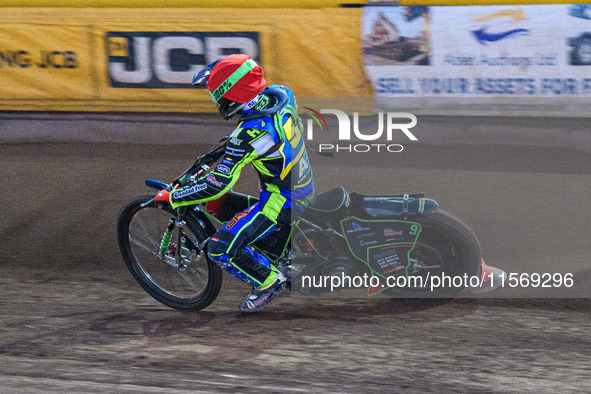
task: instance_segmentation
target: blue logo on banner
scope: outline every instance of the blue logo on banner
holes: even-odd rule
[[[486,45],[486,42],[495,42],[506,38],[512,36],[525,35],[529,35],[529,30],[521,28],[515,29],[500,33],[489,33],[484,30],[488,29],[485,27],[478,30],[471,31],[481,45]]]

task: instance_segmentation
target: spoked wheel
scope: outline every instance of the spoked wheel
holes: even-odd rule
[[[466,282],[463,278],[467,276],[469,285],[469,278],[480,274],[481,249],[479,241],[473,231],[458,218],[447,212],[440,210],[433,214],[416,220],[422,225],[421,233],[415,247],[410,253],[408,275],[422,278],[422,280],[408,281],[412,285],[397,289],[398,294],[402,294],[407,297],[450,297],[462,291]],[[450,277],[450,281],[434,279],[432,277]],[[431,285],[433,280],[436,285],[432,290]],[[462,278],[461,282],[458,277]]]
[[[199,251],[207,237],[204,229],[189,215],[182,219],[186,224],[182,228],[175,222],[169,245],[163,249],[163,256],[159,255],[164,235],[171,219],[175,220],[177,214],[171,209],[160,209],[153,205],[143,207],[140,205],[153,198],[152,194],[138,197],[127,204],[120,212],[118,223],[118,240],[123,259],[134,278],[153,298],[172,308],[187,310],[200,310],[211,304],[219,293],[222,281],[222,272],[220,267],[206,257],[206,251]]]

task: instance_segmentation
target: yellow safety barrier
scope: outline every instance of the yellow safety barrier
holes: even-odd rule
[[[402,5],[420,5],[443,6],[474,6],[479,5],[479,6],[502,5],[524,5],[547,4],[572,4],[573,0],[545,0],[541,1],[531,0],[427,0],[401,0],[399,4]],[[582,4],[591,3],[588,0],[576,2]]]
[[[340,7],[343,1],[335,0],[284,0],[280,1],[272,0],[201,0],[197,1],[191,0],[80,0],[28,0],[25,5],[22,0],[0,0],[0,7],[49,7],[72,8],[197,8],[225,8],[248,9],[252,8],[261,9],[273,8],[296,9],[315,9],[331,7]]]
[[[31,23],[24,23],[11,25],[0,24],[0,42],[2,46],[0,50],[0,98],[27,99],[93,99],[92,81],[90,77],[92,65],[87,61],[90,57],[90,48],[82,37],[88,37],[88,30],[83,26],[61,26],[57,28],[50,25],[42,25]]]
[[[59,0],[28,0],[24,5],[22,0],[0,0],[0,7],[39,7],[76,8],[203,8],[268,9],[314,9],[344,7],[351,8],[369,5],[475,5],[513,5],[546,4],[572,4],[571,0],[544,0],[540,1],[534,0],[422,0],[378,1],[365,0],[355,1],[333,0],[284,0],[280,1],[272,0],[200,0],[198,3],[192,0]],[[590,0],[577,2],[583,4],[590,3]]]
[[[359,8],[291,9],[157,9],[5,8],[0,16],[0,110],[163,111],[210,111],[215,108],[205,90],[192,87],[190,83],[193,73],[228,50],[242,49],[257,59],[263,67],[268,84],[283,84],[292,88],[298,97],[371,97],[372,90],[363,70]],[[174,64],[174,58],[181,52],[193,58],[191,68]]]

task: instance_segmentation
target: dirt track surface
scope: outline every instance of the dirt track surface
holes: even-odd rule
[[[479,236],[487,262],[508,272],[573,273],[575,284],[572,289],[501,289],[494,298],[463,300],[316,300],[282,297],[261,314],[243,315],[236,308],[248,287],[226,275],[220,298],[205,311],[180,313],[156,303],[134,282],[120,258],[114,228],[120,207],[133,196],[148,191],[143,185],[144,178],[170,179],[182,172],[207,145],[195,143],[191,145],[129,143],[128,137],[156,127],[166,131],[166,122],[86,122],[75,118],[59,120],[68,127],[58,144],[44,138],[0,145],[0,163],[3,172],[0,256],[0,383],[2,392],[150,392],[273,391],[280,392],[467,391],[525,391],[540,392],[585,391],[591,390],[590,255],[591,249],[588,214],[591,210],[591,156],[586,133],[565,134],[564,130],[581,129],[591,121],[569,120],[560,123],[545,119],[518,120],[519,145],[501,138],[511,126],[511,118],[479,123],[481,137],[465,138],[462,144],[441,138],[435,143],[406,144],[403,154],[354,160],[342,155],[332,158],[310,156],[320,192],[342,183],[349,190],[379,195],[423,191],[468,223]],[[416,136],[464,128],[471,122],[462,118],[431,118],[422,125],[420,117]],[[24,117],[2,122],[2,132],[10,134],[41,124],[51,130],[56,120],[31,121]],[[64,142],[88,131],[90,125],[95,136],[103,130],[111,136],[107,142]],[[253,173],[248,170],[236,190],[256,194]],[[211,121],[206,132],[224,134],[229,124]],[[175,132],[192,133],[193,123],[172,122]],[[545,140],[570,141],[554,147]],[[543,130],[544,142],[536,138],[535,129]],[[194,141],[204,140],[197,130]]]

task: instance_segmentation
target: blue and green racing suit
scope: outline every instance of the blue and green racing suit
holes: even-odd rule
[[[252,108],[243,111],[239,124],[230,136],[224,155],[212,171],[184,187],[170,191],[170,202],[173,208],[215,200],[230,190],[237,180],[244,166],[250,163],[258,173],[260,181],[260,199],[255,205],[237,214],[210,239],[208,246],[208,256],[230,274],[259,288],[265,288],[277,281],[278,269],[263,255],[255,252],[247,246],[274,232],[276,227],[289,226],[306,207],[314,195],[314,181],[297,113],[295,98],[291,90],[283,86],[275,85],[268,88],[258,95]]]

